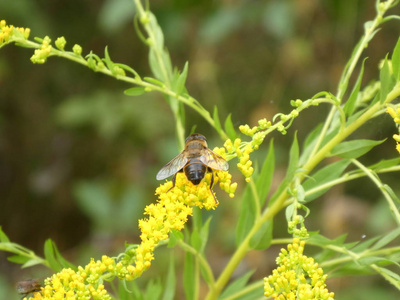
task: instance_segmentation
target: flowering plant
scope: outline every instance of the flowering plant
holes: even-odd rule
[[[27,267],[42,264],[54,270],[55,274],[45,279],[41,289],[26,295],[28,299],[143,299],[175,299],[175,269],[170,267],[162,293],[155,287],[150,295],[128,284],[143,275],[157,257],[153,252],[160,246],[179,247],[185,252],[183,285],[186,299],[199,299],[201,282],[207,284],[204,299],[253,299],[264,296],[275,299],[333,299],[334,295],[326,282],[327,278],[336,276],[374,273],[383,277],[396,288],[400,290],[400,274],[392,269],[398,267],[400,247],[394,243],[400,234],[400,213],[396,191],[381,180],[380,174],[400,171],[400,158],[387,159],[366,167],[359,159],[384,141],[348,138],[368,121],[388,114],[393,118],[395,127],[400,130],[400,105],[395,101],[400,95],[400,39],[390,57],[386,57],[380,67],[378,82],[362,85],[365,60],[361,62],[363,52],[383,23],[400,17],[386,14],[398,1],[376,1],[376,17],[365,24],[364,33],[344,69],[336,93],[321,92],[306,100],[292,100],[290,113],[277,113],[272,120],[261,119],[256,126],[242,125],[236,130],[229,115],[222,127],[217,108],[212,115],[200,102],[190,95],[185,86],[188,73],[188,63],[181,72],[173,69],[170,56],[165,48],[163,34],[155,16],[140,0],[135,0],[136,11],[135,24],[138,35],[149,48],[149,64],[154,77],[143,77],[129,65],[113,62],[106,48],[103,58],[91,52],[84,56],[82,46],[75,45],[68,51],[65,37],[57,38],[53,45],[51,37],[30,39],[30,29],[11,26],[4,21],[0,21],[0,48],[11,43],[36,50],[30,60],[36,64],[43,64],[51,57],[61,57],[80,64],[98,72],[133,85],[124,94],[137,97],[155,91],[164,96],[174,116],[179,147],[184,148],[185,130],[185,106],[190,107],[212,127],[222,140],[220,146],[212,150],[230,162],[232,172],[237,169],[243,176],[237,183],[232,181],[232,175],[227,171],[216,171],[214,182],[233,199],[242,202],[236,230],[236,248],[220,273],[216,274],[205,253],[210,229],[210,220],[202,221],[201,209],[215,210],[219,204],[211,193],[211,173],[200,184],[194,185],[181,173],[177,174],[174,188],[171,180],[164,183],[155,191],[158,201],[145,207],[145,218],[137,221],[141,232],[139,244],[128,243],[124,252],[112,257],[104,255],[98,260],[92,259],[84,266],[75,266],[64,259],[51,239],[45,243],[44,259],[22,246],[10,241],[4,232],[0,231],[0,250],[16,254],[10,259]],[[357,179],[366,176],[381,191],[397,227],[391,231],[369,239],[346,243],[344,237],[331,240],[316,232],[309,232],[304,224],[311,211],[310,204],[334,186]],[[270,133],[275,131],[285,135],[296,118],[301,118],[303,111],[321,104],[329,104],[330,110],[324,123],[315,127],[304,142],[301,150],[295,134],[290,151],[286,175],[275,190],[271,189],[275,168],[275,148],[271,139],[264,161],[256,166],[251,156],[258,151]],[[264,278],[255,278],[249,283],[251,273],[246,273],[231,282],[235,270],[252,250],[264,251],[277,243],[287,245],[287,251],[283,248],[276,261],[279,266]],[[288,238],[278,239],[272,230],[281,211],[285,211]],[[322,250],[313,257],[304,255],[306,244]],[[393,136],[397,150],[400,154],[400,131]],[[358,77],[350,89],[357,65],[361,65]],[[190,229],[187,224],[192,217],[194,222]],[[115,281],[120,286],[112,291]]]

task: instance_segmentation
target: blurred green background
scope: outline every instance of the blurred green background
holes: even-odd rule
[[[155,201],[154,191],[159,183],[154,179],[158,169],[178,153],[174,132],[174,121],[167,105],[161,95],[154,93],[135,98],[125,96],[122,91],[130,86],[68,61],[53,57],[44,65],[33,65],[29,59],[33,51],[10,45],[0,50],[0,224],[12,240],[34,250],[41,256],[44,240],[52,238],[66,257],[75,263],[86,264],[90,257],[99,258],[101,254],[115,255],[124,249],[124,242],[139,243],[137,224],[145,205]],[[234,126],[247,123],[253,126],[259,118],[270,118],[279,111],[288,112],[290,99],[306,99],[323,90],[334,93],[342,70],[363,30],[363,23],[374,16],[375,0],[314,0],[232,1],[174,0],[170,1],[151,1],[151,8],[164,31],[166,44],[175,65],[180,68],[189,60],[188,91],[210,111],[217,104],[222,120],[231,112]],[[147,49],[138,38],[132,25],[134,6],[131,0],[82,1],[74,0],[0,1],[0,18],[13,25],[31,28],[31,37],[49,35],[53,40],[64,35],[69,50],[76,43],[82,45],[84,55],[91,50],[102,56],[106,45],[113,61],[130,65],[143,76],[151,76],[147,62]],[[308,222],[309,230],[317,230],[331,238],[347,232],[351,241],[390,229],[393,225],[379,193],[367,180],[360,180],[352,185],[335,189],[314,204]],[[211,239],[208,252],[217,273],[223,268],[234,246],[234,231],[239,202],[225,197],[216,187],[221,204],[214,214],[213,226],[221,239]],[[338,299],[398,299],[398,293],[376,275],[330,281],[330,289],[336,292]],[[283,176],[287,159],[286,153],[296,129],[301,140],[324,117],[329,108],[321,106],[304,112],[296,121],[287,136],[274,135],[278,158],[277,181]],[[379,60],[392,50],[400,33],[399,23],[389,22],[377,35],[365,53],[369,58],[366,65],[364,84],[377,77]],[[6,260],[7,255],[0,252],[0,293],[4,299],[19,299],[12,287],[15,281],[50,275],[49,271],[39,268],[23,270]],[[373,139],[389,138],[378,152],[365,159],[366,163],[395,156],[394,143],[390,138],[395,129],[389,117],[381,119],[364,130]],[[274,247],[266,253],[255,252],[240,267],[237,274],[258,266],[254,278],[265,276],[275,267],[274,259],[280,247]],[[187,131],[197,124],[197,131],[207,135],[211,149],[223,143],[203,120],[188,108],[187,113]],[[168,251],[158,250],[152,267],[142,280],[158,274],[166,263]],[[283,215],[280,223],[275,224],[277,236],[287,236]],[[255,155],[265,158],[266,145]],[[388,183],[399,181],[393,176],[383,177]],[[236,176],[243,187],[242,177]]]

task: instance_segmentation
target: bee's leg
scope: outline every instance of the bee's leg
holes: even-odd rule
[[[218,204],[218,202],[216,198],[212,189],[214,181],[214,173],[213,169],[209,168],[208,167],[208,171],[211,171],[212,175],[210,183],[210,191],[214,198],[216,204]]]
[[[173,186],[166,192],[168,192],[175,187],[176,178],[176,174],[178,173],[175,173],[172,178],[172,180]]]

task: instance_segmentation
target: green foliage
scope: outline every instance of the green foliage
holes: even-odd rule
[[[169,240],[156,246],[181,249],[172,249],[167,272],[141,286],[116,278],[118,286],[115,291],[117,299],[176,299],[179,274],[183,273],[182,285],[186,299],[199,299],[202,281],[209,287],[205,299],[253,299],[262,295],[262,279],[253,277],[254,271],[247,271],[233,279],[234,272],[251,250],[263,251],[278,243],[291,243],[287,235],[280,240],[273,229],[279,221],[279,213],[285,212],[289,236],[300,237],[320,250],[315,256],[321,267],[332,276],[378,274],[400,291],[400,248],[398,243],[400,219],[398,188],[389,186],[380,177],[381,173],[400,172],[400,158],[384,159],[367,167],[361,163],[365,156],[386,141],[352,137],[363,125],[383,114],[388,104],[394,104],[395,99],[400,96],[400,38],[390,59],[385,57],[377,75],[377,84],[372,82],[363,87],[363,79],[367,62],[361,55],[385,21],[399,18],[395,16],[383,17],[388,9],[396,5],[398,1],[377,2],[376,18],[364,24],[364,33],[354,49],[338,83],[337,93],[321,92],[304,101],[292,100],[293,110],[287,114],[277,113],[270,122],[263,118],[253,129],[248,125],[239,128],[242,134],[238,134],[232,114],[221,120],[218,106],[214,105],[212,114],[197,100],[190,95],[187,86],[189,63],[185,63],[183,69],[174,68],[171,57],[166,49],[164,33],[154,14],[138,0],[135,0],[136,17],[134,22],[137,34],[149,49],[148,63],[152,76],[142,76],[130,66],[114,62],[106,46],[103,58],[91,52],[84,57],[79,46],[74,46],[72,51],[65,50],[65,39],[57,39],[55,48],[49,46],[49,38],[30,40],[18,30],[11,31],[0,47],[13,42],[20,46],[37,49],[31,61],[43,64],[51,55],[71,60],[98,72],[132,85],[123,92],[128,96],[142,97],[151,92],[158,92],[163,96],[174,117],[178,147],[183,148],[185,136],[187,105],[202,117],[223,140],[231,141],[225,144],[227,160],[243,159],[244,152],[250,149],[246,155],[258,150],[268,134],[277,131],[285,135],[304,110],[322,104],[327,104],[331,108],[323,124],[316,124],[302,144],[295,132],[290,147],[285,177],[274,186],[272,181],[278,177],[276,164],[278,153],[272,141],[252,176],[240,181],[241,188],[240,203],[235,233],[236,247],[227,262],[214,278],[215,271],[207,254],[208,243],[214,239],[212,217],[204,218],[200,209],[194,209],[191,225],[186,227],[184,233],[175,229],[169,230]],[[332,240],[319,233],[306,232],[305,221],[314,212],[308,205],[313,201],[321,201],[323,196],[332,187],[366,176],[380,193],[392,215],[394,229],[371,238],[346,242],[346,233]],[[78,183],[74,192],[82,211],[91,218],[97,230],[104,231],[114,228],[122,231],[132,225],[132,220],[140,219],[138,204],[143,197],[136,189],[121,190],[115,198],[113,190],[107,183]],[[41,264],[57,272],[65,268],[77,269],[62,257],[54,242],[49,238],[44,245],[44,258],[13,242],[0,229],[0,250],[14,254],[7,259],[26,268]],[[100,126],[106,124],[109,118],[113,118],[112,124],[128,120],[135,113],[124,106],[113,113],[103,109],[95,110],[97,98],[93,105],[69,103],[59,109],[58,120],[65,124],[81,124],[95,122]],[[221,35],[233,26],[231,12],[218,22],[225,24],[217,34]],[[103,136],[114,137],[118,129],[106,127]],[[126,253],[137,245],[128,245],[126,252],[117,256],[116,260],[127,257]],[[183,270],[178,273],[174,267],[178,260]],[[110,279],[102,276],[97,283]],[[252,169],[250,156],[246,161]],[[288,29],[281,28],[280,36]],[[353,71],[359,66],[358,76]],[[225,228],[231,234],[233,228]],[[98,121],[92,118],[93,111]],[[351,87],[351,77],[355,80]]]

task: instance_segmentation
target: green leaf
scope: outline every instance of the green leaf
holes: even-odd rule
[[[237,135],[232,122],[231,118],[231,114],[229,114],[225,121],[224,125],[225,131],[230,139],[233,141],[237,138]]]
[[[147,90],[143,87],[135,87],[127,89],[124,92],[125,95],[132,96],[138,96],[144,94],[146,91]]]
[[[191,235],[191,244],[197,251],[201,251],[200,250],[202,246],[202,241],[200,235],[199,230],[196,226],[193,231]]]
[[[399,38],[394,49],[391,59],[392,60],[392,64],[393,76],[396,81],[399,81],[400,79],[400,38]]]
[[[399,165],[400,163],[400,157],[397,157],[397,158],[385,160],[381,160],[381,161],[375,164],[368,167],[370,169],[376,171],[378,171],[382,169],[388,168]]]
[[[285,217],[287,222],[290,222],[292,218],[295,208],[297,208],[297,204],[296,203],[292,203],[286,207],[285,212]]]
[[[41,264],[43,264],[43,260],[39,258],[32,258],[34,259],[29,259],[26,263],[21,266],[21,268],[26,268]]]
[[[193,255],[187,252],[186,251],[185,258],[184,268],[183,275],[183,283],[185,295],[185,299],[189,300],[193,300],[196,299],[195,290],[195,274],[194,259]]]
[[[56,245],[51,239],[47,239],[44,246],[44,253],[46,261],[48,262],[51,268],[57,272],[61,271],[61,269],[66,268],[76,269],[76,267],[65,259],[63,257],[58,250]]]
[[[364,64],[367,58],[366,57],[363,61],[359,75],[352,91],[349,97],[349,98],[345,104],[343,109],[346,115],[347,116],[348,116],[352,115],[354,111],[356,106],[356,102],[359,94],[360,89],[364,71]]]
[[[160,280],[150,280],[146,286],[146,290],[145,290],[143,299],[146,300],[156,300],[161,298],[163,288],[161,284]]]
[[[272,240],[273,228],[273,220],[268,220],[262,224],[260,228],[254,235],[250,240],[249,245],[252,249],[261,250],[267,249],[270,245]]]
[[[19,264],[24,264],[30,260],[30,258],[25,256],[19,255],[15,255],[7,257],[7,260],[14,263]]]
[[[169,237],[168,248],[172,248],[173,247],[177,244],[179,240],[183,240],[184,237],[182,232],[175,229],[172,229],[169,234]]]
[[[144,77],[143,80],[145,81],[153,84],[164,88],[165,86],[165,84],[159,80],[158,80],[154,78],[148,77]]]
[[[242,290],[246,285],[253,274],[254,272],[254,270],[252,270],[242,275],[238,278],[231,282],[223,292],[220,297],[222,299],[227,298]]]
[[[173,300],[175,297],[176,277],[175,268],[175,263],[173,254],[171,253],[170,258],[168,271],[166,281],[162,298],[162,300]]]
[[[9,238],[8,237],[4,232],[2,229],[1,225],[0,227],[0,242],[2,243],[6,243],[10,242]]]
[[[286,178],[291,178],[294,174],[297,169],[298,169],[299,153],[299,147],[297,137],[297,132],[294,136],[294,138],[289,154],[289,163],[287,171]]]
[[[47,239],[44,246],[44,255],[47,262],[49,263],[50,267],[51,268],[56,272],[57,272],[61,271],[62,267],[60,263],[57,260],[55,255],[55,251],[53,246],[53,242],[51,239]]]
[[[149,54],[149,65],[152,72],[155,77],[159,80],[164,82],[166,79],[163,74],[162,69],[161,71],[160,65],[157,59],[157,56],[154,50],[155,49],[150,49]]]
[[[369,239],[364,241],[354,246],[351,250],[353,252],[359,253],[365,250],[371,246],[373,244],[379,239],[379,236]]]
[[[239,218],[236,228],[236,245],[239,246],[246,236],[252,227],[256,218],[256,209],[254,205],[254,201],[251,199],[252,195],[250,185],[247,185],[243,194]]]
[[[351,159],[352,158],[357,158],[363,155],[369,151],[374,147],[384,142],[386,140],[377,141],[361,139],[360,140],[356,140],[348,141],[343,142],[334,147],[331,152],[331,156],[339,156],[339,157]]]
[[[380,71],[380,80],[381,84],[380,95],[380,103],[382,103],[386,100],[387,95],[395,85],[395,80],[394,82],[393,78],[390,73],[390,70],[388,62],[387,57],[386,57],[383,65]]]
[[[119,63],[115,63],[115,66],[117,66],[126,71],[132,73],[135,77],[135,78],[139,80],[141,79],[139,75],[134,69],[127,65]]]
[[[164,38],[163,33],[158,23],[156,18],[152,12],[148,11],[147,10],[147,15],[149,19],[149,23],[148,24],[154,34],[155,38],[155,45],[152,46],[155,47],[159,49],[163,49],[164,47]]]
[[[324,248],[329,245],[333,245],[341,247],[344,245],[344,241],[346,240],[347,236],[348,235],[344,234],[340,236],[333,240],[319,234],[313,234],[315,235],[311,235],[309,240],[310,242],[310,244]]]
[[[202,252],[203,253],[206,246],[208,240],[209,230],[210,225],[211,221],[212,218],[210,216],[201,228],[200,233],[200,235],[202,243],[200,250],[200,252]]]
[[[264,205],[265,203],[266,198],[269,192],[273,177],[275,164],[275,155],[274,151],[273,140],[271,140],[268,153],[267,154],[266,158],[264,161],[261,171],[257,178],[256,182],[256,186],[258,194],[260,201],[260,207]]]
[[[106,64],[107,68],[112,72],[113,72],[114,66],[114,64],[110,58],[108,51],[108,47],[105,47],[105,58],[103,60]]]
[[[218,114],[218,110],[217,106],[214,106],[213,117],[214,122],[214,126],[218,133],[221,133],[222,127],[221,128],[221,124]]]
[[[182,72],[177,78],[174,84],[174,91],[179,95],[183,92],[185,91],[185,85],[187,77],[188,71],[188,62],[186,62],[184,66],[184,68]]]
[[[304,142],[303,149],[299,162],[300,165],[303,165],[308,158],[317,141],[323,126],[323,124],[321,123],[315,127],[308,135]]]
[[[340,160],[325,167],[319,170],[315,173],[303,183],[303,187],[306,192],[316,188],[328,182],[339,178],[350,163],[350,161],[346,160]],[[325,193],[329,188],[326,188],[306,196],[306,200],[307,202],[311,201]]]
[[[398,237],[399,237],[400,233],[400,227],[398,227],[390,232],[384,236],[372,246],[371,250],[376,250],[381,248],[385,246],[391,242]]]

